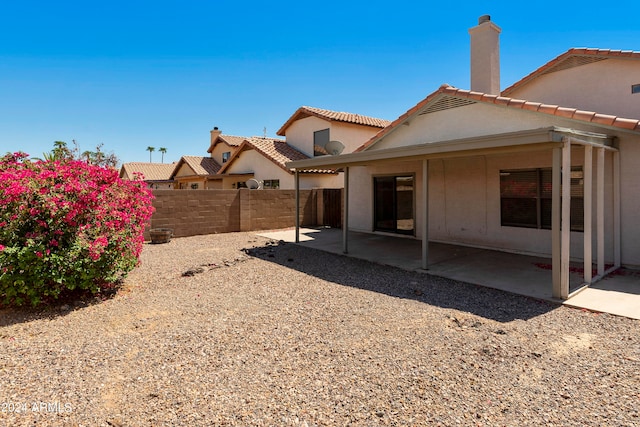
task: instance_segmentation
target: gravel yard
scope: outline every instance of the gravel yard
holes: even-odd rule
[[[0,310],[0,425],[15,426],[379,426],[640,426],[640,321],[561,307],[497,291],[276,242],[246,232],[173,239],[169,244],[145,245],[141,266],[129,275],[122,290],[113,299],[91,304],[72,304],[41,312]]]

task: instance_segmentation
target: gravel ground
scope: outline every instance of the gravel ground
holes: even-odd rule
[[[43,312],[0,310],[0,426],[201,426],[224,425],[271,426],[386,426],[403,425],[456,426],[640,426],[640,321],[561,307],[514,295],[418,273],[408,272],[261,238],[247,232],[173,239],[168,245],[145,245],[141,266],[131,274],[116,297],[105,301],[64,305]]]

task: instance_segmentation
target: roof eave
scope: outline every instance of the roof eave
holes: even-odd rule
[[[294,169],[312,169],[333,168],[357,165],[362,165],[377,161],[410,159],[415,158],[438,158],[457,157],[487,153],[540,150],[560,146],[564,136],[575,136],[581,139],[588,138],[591,142],[598,141],[602,146],[612,144],[613,138],[608,135],[582,132],[558,127],[543,128],[443,141],[378,150],[356,152],[335,156],[325,156],[287,163],[287,167]]]

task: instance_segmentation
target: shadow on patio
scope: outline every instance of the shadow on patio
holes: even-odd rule
[[[560,304],[640,319],[640,272],[622,269],[585,289],[566,301],[554,299],[552,295],[551,259],[448,244],[429,242],[429,267],[427,271],[421,269],[421,241],[393,236],[350,231],[348,241],[349,256],[422,274],[433,275]],[[342,230],[326,228],[302,228],[299,245],[342,255]],[[570,293],[579,288],[583,281],[581,263],[572,263],[570,269]],[[295,229],[258,233],[263,236],[287,242],[295,242]]]
[[[518,319],[529,319],[543,314],[557,308],[557,304],[539,300],[527,298],[493,289],[455,281],[418,272],[392,267],[318,250],[308,246],[304,247],[282,241],[261,247],[247,249],[246,253],[254,257],[279,264],[327,281],[368,291],[386,294],[392,297],[410,299],[443,308],[455,309],[500,322],[508,322]],[[324,266],[318,263],[319,258],[323,260]]]

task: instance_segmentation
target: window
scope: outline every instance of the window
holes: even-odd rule
[[[635,84],[631,86],[631,92],[632,94],[636,94],[640,93],[640,84]]]
[[[246,182],[242,181],[240,181],[236,183],[234,188],[240,189],[241,188],[247,188],[247,186]]]
[[[501,226],[507,226],[544,229],[551,229],[552,170],[548,168],[543,169],[516,170],[506,170],[500,171],[501,215]],[[571,169],[571,196],[570,219],[572,231],[584,231],[583,215],[584,204],[583,200],[584,184],[582,167]]]
[[[412,235],[414,231],[414,176],[382,176],[380,177],[374,177],[374,229],[378,231],[384,231],[402,234]]]
[[[274,179],[272,180],[264,180],[263,183],[263,188],[266,189],[279,189],[279,179]]]
[[[222,163],[226,163],[229,159],[231,154],[230,150],[229,152],[223,152],[222,157]]]
[[[328,153],[325,148],[326,144],[330,141],[330,133],[328,128],[323,130],[317,131],[314,132],[314,156],[318,156],[327,155]]]

